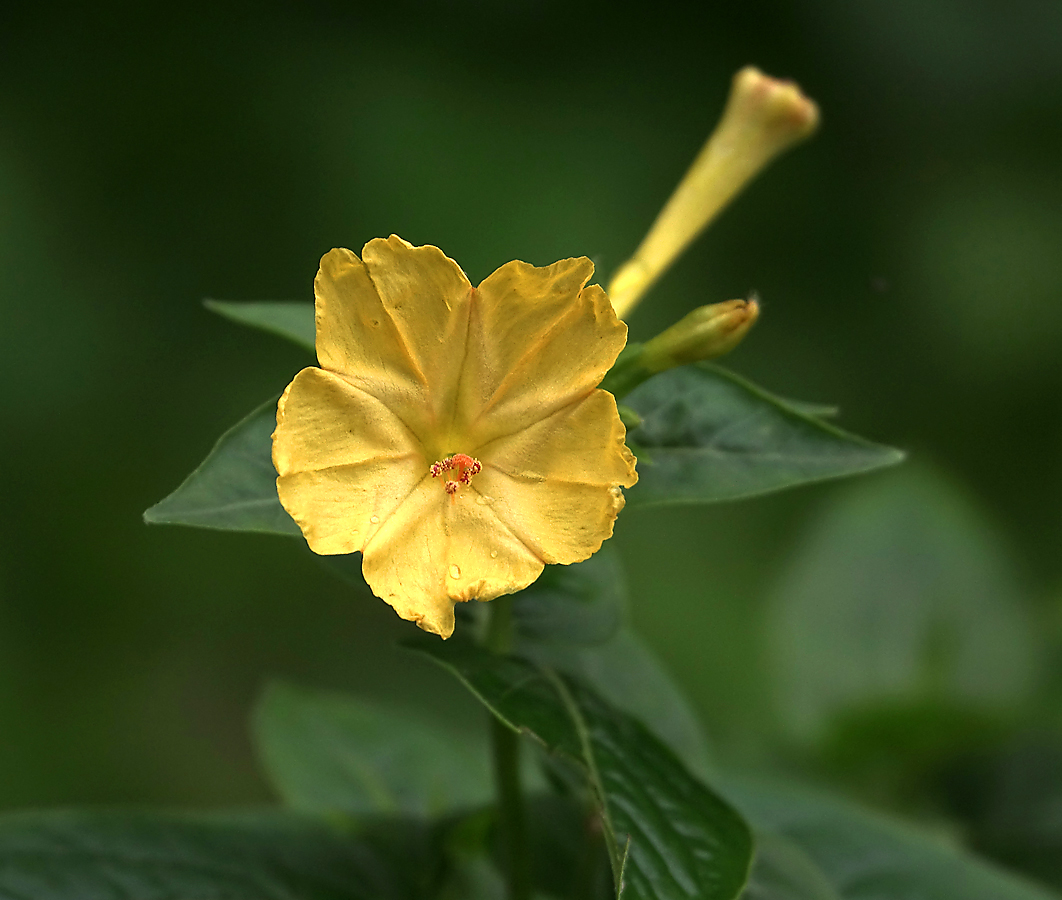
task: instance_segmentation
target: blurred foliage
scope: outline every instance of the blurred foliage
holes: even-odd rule
[[[1012,5],[825,0],[636,12],[617,5],[483,2],[412,5],[399,17],[387,5],[20,6],[0,23],[0,315],[5,517],[0,525],[0,714],[10,724],[0,745],[0,806],[130,801],[206,805],[263,800],[269,793],[253,764],[246,718],[261,684],[276,675],[384,701],[411,696],[455,729],[481,727],[479,711],[435,670],[391,648],[410,629],[364,590],[342,585],[291,540],[143,527],[139,513],[171,490],[229,426],[305,363],[300,350],[205,313],[201,298],[306,300],[322,252],[392,232],[445,247],[477,280],[511,257],[540,264],[586,252],[604,279],[632,249],[715,120],[731,73],[747,62],[798,80],[825,111],[821,134],[763,176],[663,280],[630,322],[633,339],[645,340],[698,304],[761,292],[764,317],[728,365],[776,393],[839,403],[844,428],[910,450],[918,468],[729,506],[628,511],[614,539],[630,578],[632,621],[690,694],[722,761],[812,773],[880,802],[920,813],[994,856],[1060,885],[1062,702],[1062,479],[1061,358],[1062,6],[1031,0]]]
[[[878,706],[882,709],[925,706],[1007,716],[1024,702],[1038,673],[1042,649],[1008,558],[991,531],[954,493],[927,473],[910,466],[905,471],[850,490],[807,527],[804,543],[775,589],[768,626],[769,655],[777,671],[780,714],[795,734],[807,741],[821,740],[842,715]]]

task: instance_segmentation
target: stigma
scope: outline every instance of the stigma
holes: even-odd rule
[[[482,469],[482,464],[476,459],[463,453],[456,453],[432,464],[429,469],[432,478],[439,478],[450,472],[444,483],[445,492],[452,496],[456,495],[461,485],[470,485],[473,476],[479,473]]]

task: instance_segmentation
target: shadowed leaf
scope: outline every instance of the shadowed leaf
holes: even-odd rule
[[[614,872],[623,869],[624,900],[734,900],[745,884],[752,855],[752,838],[746,825],[728,804],[694,778],[674,754],[636,720],[612,707],[584,685],[517,657],[501,657],[459,642],[418,641],[415,646],[456,675],[506,726],[534,735],[544,746],[581,766],[602,813]],[[630,844],[624,868],[623,856],[628,837]]]
[[[7,900],[165,900],[188,898],[205,900],[411,900],[424,896],[421,883],[431,866],[423,827],[396,828],[377,838],[344,836],[309,820],[277,813],[254,815],[182,815],[137,813],[47,812],[0,816],[0,899]]]
[[[774,832],[788,839],[824,874],[841,900],[894,900],[907,897],[919,900],[1059,900],[1056,894],[1028,883],[899,821],[805,789],[729,778],[723,785],[725,794],[738,806],[756,828]]]
[[[403,710],[389,708],[340,694],[311,691],[275,682],[267,688],[256,707],[253,720],[256,747],[270,780],[282,798],[295,809],[315,813],[435,815],[490,802],[493,792],[485,742],[473,742]]]

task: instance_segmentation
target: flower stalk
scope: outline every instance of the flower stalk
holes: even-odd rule
[[[490,731],[498,816],[505,867],[508,900],[531,900],[531,886],[525,805],[520,782],[520,735],[492,715],[490,719]],[[505,596],[491,602],[486,643],[487,649],[494,653],[503,654],[510,652],[512,641],[512,596]]]

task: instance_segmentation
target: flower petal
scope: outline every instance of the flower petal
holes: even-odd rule
[[[595,387],[614,362],[626,341],[626,326],[618,320],[604,291],[597,285],[583,287],[593,272],[593,264],[587,258],[565,259],[542,269],[516,260],[499,268],[476,289],[469,329],[469,350],[462,382],[461,413],[477,443],[517,430],[548,416]]]
[[[393,234],[389,239],[374,239],[365,245],[362,256],[370,279],[407,355],[407,363],[427,390],[427,395],[434,418],[428,434],[436,436],[439,443],[434,452],[443,455],[449,446],[458,386],[465,354],[472,287],[461,268],[436,247],[428,245],[415,247]]]
[[[381,400],[333,373],[310,367],[299,372],[285,391],[278,405],[277,428],[273,436],[273,462],[279,474],[328,468],[375,460],[404,458],[415,454],[423,461],[419,442],[406,425]]]
[[[342,374],[347,379],[380,399],[419,434],[430,428],[430,406],[427,385],[401,334],[372,283],[367,269],[354,253],[345,249],[333,249],[323,257],[315,283],[316,349],[321,368]]]
[[[488,600],[525,588],[541,574],[544,562],[515,535],[498,521],[490,505],[478,502],[475,492],[467,488],[452,496],[446,493],[439,482],[429,479],[421,482],[365,546],[362,573],[375,594],[390,604],[402,618],[414,621],[421,628],[448,638],[454,629],[454,603],[473,599]]]
[[[358,551],[426,473],[426,464],[418,444],[406,426],[377,399],[335,374],[309,367],[300,372],[286,390],[278,406],[278,424],[273,436],[273,461],[278,473],[277,486],[281,503],[299,525],[312,550],[320,554],[338,554]]]
[[[612,533],[614,521],[624,502],[619,486],[629,487],[637,481],[634,458],[624,443],[625,433],[612,394],[599,389],[524,430],[496,440],[476,451],[485,466],[472,485],[495,511],[500,521],[546,562],[568,564],[589,558]]]

